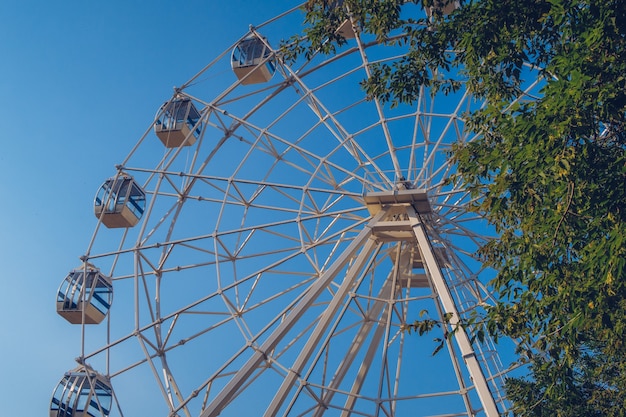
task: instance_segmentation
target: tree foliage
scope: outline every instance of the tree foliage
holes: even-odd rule
[[[626,407],[626,256],[626,5],[623,0],[467,0],[451,14],[443,14],[443,0],[355,0],[335,1],[309,0],[307,7],[307,39],[292,42],[291,54],[331,53],[345,41],[333,30],[348,17],[358,30],[383,42],[406,45],[410,52],[399,60],[372,68],[372,76],[362,82],[367,94],[394,105],[414,102],[422,85],[444,93],[458,89],[462,84],[489,104],[469,116],[466,125],[478,135],[475,141],[457,144],[451,156],[458,166],[457,181],[462,181],[477,198],[473,209],[487,218],[497,229],[500,237],[480,249],[483,262],[499,271],[492,284],[501,300],[488,313],[486,324],[491,334],[522,339],[531,364],[528,378],[509,380],[508,393],[518,415],[565,416],[624,415]],[[543,77],[540,96],[513,102],[531,73]]]

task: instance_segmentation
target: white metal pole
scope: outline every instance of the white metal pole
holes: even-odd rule
[[[281,386],[264,414],[265,417],[274,417],[285,400],[298,378],[300,378],[304,367],[329,326],[334,316],[344,301],[348,293],[352,288],[358,274],[366,263],[376,244],[375,239],[365,239],[362,249],[354,263],[350,267],[341,285],[334,295],[331,301],[323,313],[315,328],[305,344],[289,372],[285,377]]]
[[[382,300],[387,300],[391,297],[392,289],[392,278],[388,277],[375,299],[370,308],[364,315],[363,323],[351,344],[348,352],[338,367],[330,383],[327,391],[321,398],[320,405],[315,412],[314,417],[321,417],[325,410],[325,406],[330,403],[333,397],[357,356],[358,352],[363,348],[369,334],[376,323],[375,318],[379,317],[381,311],[389,304]],[[371,341],[367,341],[370,345],[374,345]]]
[[[417,240],[419,249],[426,268],[429,274],[436,291],[439,299],[446,313],[452,313],[450,320],[451,327],[455,328],[459,323],[459,315],[458,310],[435,257],[433,249],[420,216],[415,210],[412,205],[407,205],[407,212],[411,226]],[[465,329],[458,327],[453,335],[458,345],[467,368],[475,386],[478,396],[482,404],[487,417],[498,417],[499,413],[495,402],[493,396],[490,391],[483,371],[478,361]]]

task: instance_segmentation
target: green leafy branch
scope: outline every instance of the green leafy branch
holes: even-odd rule
[[[454,313],[449,312],[444,313],[441,320],[432,319],[429,315],[428,310],[425,309],[420,311],[419,316],[412,324],[406,324],[401,328],[410,334],[416,332],[420,337],[437,328],[443,329],[444,337],[437,337],[432,340],[437,344],[432,353],[434,357],[445,345],[446,341],[450,342],[458,330],[462,330],[472,334],[469,341],[473,344],[476,341],[483,343],[487,334],[484,329],[485,322],[485,318],[476,314],[466,319],[462,318],[453,322]]]

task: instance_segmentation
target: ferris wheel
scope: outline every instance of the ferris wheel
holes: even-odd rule
[[[453,142],[473,140],[472,133],[464,129],[464,114],[482,105],[464,90],[436,97],[424,87],[416,104],[393,107],[365,97],[360,85],[375,64],[399,58],[405,53],[399,46],[380,45],[345,22],[338,28],[348,40],[334,55],[314,55],[291,63],[282,58],[279,42],[298,29],[303,15],[296,7],[244,34],[161,105],[141,138],[96,194],[94,205],[96,227],[87,250],[62,283],[57,296],[57,313],[83,330],[77,366],[64,375],[52,395],[50,416],[402,416],[406,415],[493,416],[506,412],[503,383],[507,368],[489,337],[475,339],[472,328],[456,325],[492,301],[485,283],[490,276],[473,257],[492,231],[485,222],[466,210],[472,197],[449,179],[455,168],[446,157]],[[406,330],[412,323],[423,318],[439,324],[422,336]]]

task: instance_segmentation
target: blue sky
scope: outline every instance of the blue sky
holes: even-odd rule
[[[52,391],[66,369],[72,368],[79,349],[74,333],[68,334],[68,325],[54,310],[55,292],[67,272],[78,265],[91,236],[95,222],[92,211],[93,198],[102,181],[111,175],[145,129],[159,105],[171,95],[173,86],[182,84],[215,56],[247,31],[249,24],[259,23],[298,3],[294,1],[210,0],[162,1],[86,1],[0,0],[0,144],[0,191],[3,203],[0,210],[0,271],[4,300],[0,305],[0,327],[3,333],[0,349],[0,397],[3,403],[1,414],[9,417],[46,415]]]

